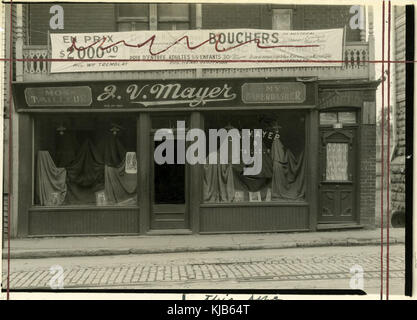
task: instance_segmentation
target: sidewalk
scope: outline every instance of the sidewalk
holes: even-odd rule
[[[57,257],[118,255],[160,253],[212,251],[272,249],[291,248],[337,246],[349,246],[380,245],[381,229],[374,230],[360,230],[290,233],[227,234],[201,235],[175,235],[141,236],[122,236],[108,237],[104,236],[90,237],[57,237],[12,239],[10,247],[10,258],[15,259]],[[390,244],[405,243],[405,229],[401,228],[396,229],[390,228]],[[7,247],[4,247],[2,257],[7,259]]]

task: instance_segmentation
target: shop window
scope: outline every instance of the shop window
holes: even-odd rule
[[[118,31],[149,30],[152,22],[158,30],[185,30],[190,28],[190,8],[188,4],[122,4],[118,6]]]
[[[272,29],[277,30],[291,30],[292,28],[293,10],[291,9],[273,9],[273,16]]]
[[[354,112],[321,112],[320,115],[320,125],[331,125],[339,123],[342,124],[356,124],[357,122],[356,116],[356,112],[352,111]]]
[[[298,111],[273,111],[275,112],[249,113],[240,112],[238,117],[235,112],[231,113],[206,113],[205,119],[207,155],[207,160],[204,166],[203,185],[204,199],[206,203],[271,202],[283,202],[304,201],[305,197],[306,181],[305,176],[306,170],[305,143],[305,113]],[[233,164],[229,153],[228,164],[208,164],[208,158],[210,153],[209,142],[209,129],[236,129],[242,137],[242,129],[262,129],[262,170],[256,175],[243,175],[245,166],[249,167],[253,165],[245,165],[242,160],[242,153],[240,154],[241,160],[239,164]],[[229,139],[222,143],[228,143],[227,151],[233,150],[233,139]],[[220,149],[221,139],[218,139],[218,153]],[[240,139],[240,149],[242,152],[242,144]]]
[[[86,115],[76,117],[64,116],[40,116],[35,121],[35,186],[34,205],[55,207],[80,205],[87,206],[128,206],[137,205],[137,167],[136,144],[136,122],[134,118],[112,116],[112,117]]]

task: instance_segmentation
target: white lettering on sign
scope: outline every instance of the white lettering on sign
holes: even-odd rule
[[[141,86],[134,84],[130,84],[126,89],[127,98],[129,103],[136,104],[140,104],[146,107],[154,105],[165,104],[187,104],[191,107],[195,107],[200,105],[204,106],[208,102],[230,101],[236,99],[237,94],[232,92],[232,87],[227,84],[222,86],[190,87],[185,87],[179,83],[163,84],[157,83],[152,85],[148,84]],[[104,102],[113,99],[121,99],[117,92],[117,86],[112,84],[105,87],[102,93],[97,97],[97,101]]]
[[[92,97],[91,88],[87,86],[76,86],[72,87],[50,87],[26,88],[24,92],[27,105],[30,107],[86,107],[91,105],[92,101]]]

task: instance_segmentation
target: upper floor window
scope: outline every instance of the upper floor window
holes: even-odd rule
[[[149,4],[124,4],[118,6],[118,16],[117,14],[118,31],[126,31],[145,30],[149,30]]]
[[[293,10],[291,9],[273,9],[273,16],[272,29],[277,30],[292,30]]]
[[[184,30],[189,29],[190,25],[189,26],[190,18],[190,10],[188,4],[158,4],[157,7],[158,25],[157,29],[162,30]]]
[[[147,30],[153,29],[166,30],[185,30],[190,28],[190,8],[188,4],[123,4],[118,5],[117,14],[118,31],[124,31]]]

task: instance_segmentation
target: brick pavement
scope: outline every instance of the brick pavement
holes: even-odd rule
[[[299,280],[348,279],[352,277],[350,270],[351,266],[358,264],[364,269],[364,279],[378,279],[380,275],[380,257],[379,253],[349,254],[345,254],[326,256],[285,256],[278,258],[246,258],[242,257],[229,259],[220,258],[183,263],[184,261],[171,261],[165,264],[152,262],[138,263],[121,263],[102,266],[80,266],[64,267],[64,288],[74,288],[128,286],[146,287],[153,283],[163,283],[230,280],[234,281]],[[10,288],[15,289],[49,288],[49,282],[52,276],[48,268],[38,268],[34,270],[23,270],[11,272],[10,283]],[[400,253],[391,253],[390,258],[390,278],[404,278],[404,255]]]

